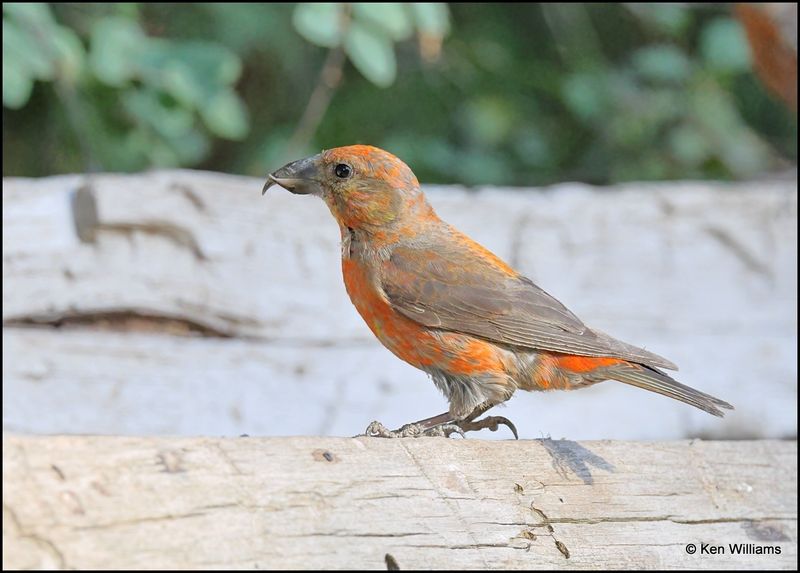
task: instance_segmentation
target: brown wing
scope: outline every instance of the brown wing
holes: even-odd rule
[[[525,277],[509,274],[482,253],[477,253],[468,246],[450,243],[445,254],[439,244],[436,249],[396,248],[389,259],[383,263],[381,280],[383,289],[393,307],[407,317],[425,326],[469,334],[507,345],[587,356],[610,356],[657,367],[678,369],[673,363],[657,355],[614,339],[600,332],[592,331],[561,303]]]

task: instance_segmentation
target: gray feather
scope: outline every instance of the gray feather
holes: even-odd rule
[[[459,243],[448,242],[446,251],[440,247],[422,249],[424,245],[397,247],[382,265],[381,285],[389,301],[397,311],[420,324],[433,328],[468,334],[509,346],[587,356],[614,357],[651,366],[677,370],[676,364],[649,351],[622,342],[600,332],[591,330],[560,302],[525,277],[510,276]]]

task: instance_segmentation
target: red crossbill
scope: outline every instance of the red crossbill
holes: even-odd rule
[[[444,435],[506,424],[516,433],[512,423],[501,417],[476,418],[488,409],[509,399],[518,388],[526,391],[582,388],[606,380],[615,380],[677,399],[719,417],[732,405],[675,381],[661,369],[678,369],[669,360],[589,328],[564,305],[479,244],[440,219],[426,199],[412,170],[394,155],[372,146],[359,145],[336,148],[289,164],[269,175],[264,192],[275,183],[294,193],[316,195],[323,199],[341,228],[343,277],[350,299],[375,336],[395,355],[427,373],[450,402],[449,412],[390,431],[378,423],[370,424],[368,435]]]

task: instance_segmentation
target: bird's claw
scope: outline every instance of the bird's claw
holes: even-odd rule
[[[371,437],[390,438],[406,438],[429,437],[448,437],[454,433],[458,433],[463,437],[464,431],[456,424],[441,424],[426,429],[422,425],[415,423],[407,424],[396,430],[390,430],[381,423],[377,421],[373,421],[367,428],[363,436]]]
[[[497,431],[500,424],[504,425],[510,429],[517,441],[519,439],[517,430],[514,424],[506,418],[501,416],[488,416],[482,419],[473,421],[463,421],[459,423],[459,425],[463,432],[476,431],[483,429],[490,429],[490,431]]]
[[[456,423],[446,423],[444,424],[440,424],[427,429],[424,434],[425,436],[445,437],[449,438],[453,434],[457,434],[464,438],[464,431],[460,425]]]
[[[514,424],[506,418],[501,416],[489,416],[479,420],[439,424],[426,429],[418,423],[407,424],[396,430],[390,430],[378,421],[374,421],[368,426],[363,435],[368,437],[397,438],[438,437],[449,437],[454,434],[458,434],[463,438],[466,432],[488,429],[496,432],[501,424],[507,426],[513,434],[515,439],[519,439],[517,430]]]

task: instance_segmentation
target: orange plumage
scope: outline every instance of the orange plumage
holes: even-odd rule
[[[339,224],[342,238],[342,269],[349,298],[376,337],[399,358],[428,373],[450,401],[449,413],[422,422],[423,429],[442,422],[457,422],[462,428],[483,411],[510,398],[517,389],[532,390],[571,389],[613,379],[678,399],[715,415],[722,415],[720,408],[732,408],[725,402],[681,384],[660,369],[675,369],[674,363],[587,327],[562,304],[482,246],[438,218],[422,192],[412,171],[400,159],[375,147],[358,145],[329,150],[290,164],[271,174],[264,191],[275,182],[295,193],[318,195],[325,201]]]

